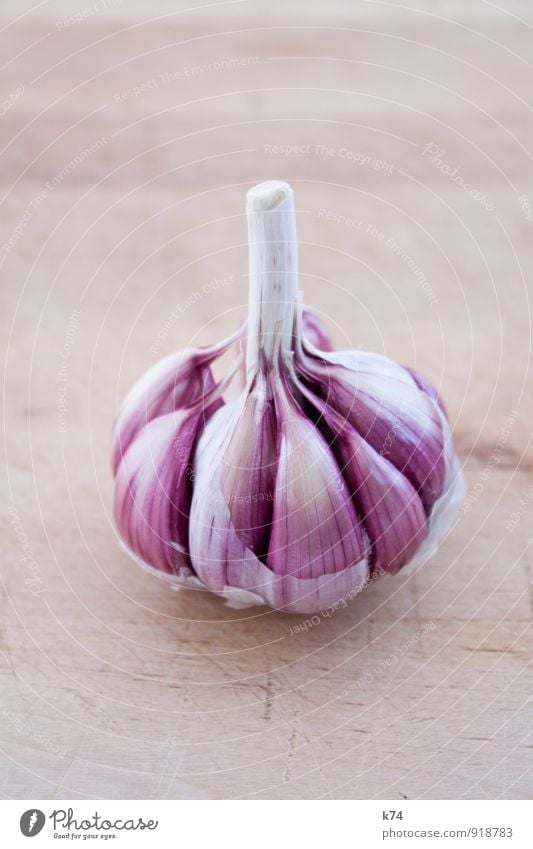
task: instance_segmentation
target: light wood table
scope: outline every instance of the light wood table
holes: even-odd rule
[[[340,2],[224,2],[206,5],[169,2],[106,3],[4,0],[0,14],[2,55],[1,180],[2,345],[5,355],[5,451],[1,652],[1,794],[14,798],[524,798],[532,795],[531,657],[532,388],[530,364],[533,231],[531,8],[526,2]],[[368,347],[426,372],[445,397],[469,488],[467,502],[438,555],[422,569],[374,584],[346,610],[295,631],[305,619],[257,609],[236,613],[205,593],[175,592],[135,567],[119,549],[112,519],[110,432],[118,404],[129,386],[157,357],[190,342],[205,344],[231,332],[243,315],[247,282],[244,194],[253,183],[273,177],[290,180],[296,192],[302,287],[308,304],[322,314],[339,347]]]

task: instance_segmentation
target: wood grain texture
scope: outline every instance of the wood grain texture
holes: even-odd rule
[[[531,7],[518,0],[493,3],[292,2],[196,4],[139,1],[96,6],[53,0],[35,5],[7,0],[0,11],[1,89],[2,327],[5,453],[1,637],[0,792],[6,798],[523,798],[532,796],[531,667],[533,465],[530,349],[533,192],[531,96],[533,51]],[[175,592],[133,566],[118,547],[111,514],[110,430],[118,403],[131,383],[156,358],[191,341],[205,343],[232,331],[244,312],[247,282],[244,193],[254,182],[271,178],[288,179],[296,190],[302,287],[308,304],[322,314],[339,347],[369,347],[422,370],[438,385],[447,403],[469,487],[465,508],[437,556],[421,570],[374,584],[347,609],[312,622],[259,609],[235,613],[205,593]]]

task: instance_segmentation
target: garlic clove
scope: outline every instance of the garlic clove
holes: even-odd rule
[[[204,421],[222,404],[222,400],[214,400],[204,409],[202,402],[194,407],[159,416],[144,426],[123,456],[117,468],[114,511],[117,525],[126,544],[141,560],[164,572],[178,574],[181,569],[191,567],[188,551],[188,526],[193,476],[192,457],[198,433]]]
[[[316,425],[324,432],[329,448],[336,458],[368,537],[371,548],[370,560],[372,573],[396,572],[406,564],[421,545],[428,532],[428,522],[421,500],[413,487],[400,471],[382,455],[378,454],[348,421],[344,419],[326,402],[314,394],[299,380],[293,364],[289,364],[289,371],[299,389],[320,415]]]
[[[141,429],[153,419],[171,412],[197,400],[207,391],[213,387],[215,382],[208,362],[203,361],[198,349],[186,349],[167,356],[148,370],[129,392],[123,404],[114,428],[112,447],[112,466],[115,473],[122,458]]]
[[[370,541],[372,571],[396,572],[409,561],[421,544],[427,533],[426,515],[421,501],[413,486],[396,467],[372,448],[349,423],[340,420],[337,425],[325,414],[326,419],[335,435],[330,448],[335,454]]]
[[[183,532],[183,525],[179,520],[180,508],[189,494],[190,487],[184,474],[181,461],[175,464],[173,446],[178,434],[191,419],[182,411],[162,416],[147,424],[125,453],[118,467],[115,496],[115,518],[123,539],[131,550],[154,567],[164,572],[177,572],[180,566],[189,565],[186,553],[187,536]],[[190,458],[190,449],[186,454],[185,461]]]
[[[189,550],[196,574],[208,588],[215,592],[222,593],[225,586],[230,585],[229,573],[234,564],[256,560],[255,555],[233,526],[230,510],[224,491],[224,464],[221,460],[227,447],[229,433],[242,411],[242,398],[224,406],[213,418],[200,437],[194,458],[194,484],[189,523]]]
[[[276,446],[277,432],[274,406],[262,375],[258,374],[251,391],[237,404],[221,448],[219,462],[221,466],[220,495],[228,506],[232,527],[245,546],[249,548],[260,558],[266,555],[272,510],[273,490],[277,464],[277,453]],[[215,416],[208,429],[214,430],[219,426]]]
[[[319,360],[316,356],[300,358],[296,361],[301,373],[315,384],[316,391],[334,410],[351,423],[378,454],[385,457],[408,479],[419,494],[426,509],[430,508],[443,491],[445,482],[445,464],[444,449],[446,437],[442,414],[436,402],[417,386],[413,378],[404,368],[380,355],[354,351],[350,352],[322,353]]]
[[[307,543],[312,544],[318,554],[311,571],[298,555],[298,568],[284,569],[280,566],[287,557],[287,545],[282,551],[279,540],[273,546],[271,537],[268,555],[264,558],[265,544],[270,532],[278,491],[284,495],[279,479],[278,445],[279,441],[270,401],[264,388],[252,388],[249,396],[219,410],[208,423],[198,443],[194,458],[195,476],[189,528],[189,550],[196,574],[206,587],[231,599],[240,589],[250,598],[290,612],[311,612],[333,603],[351,593],[356,594],[368,578],[368,563],[365,556],[365,542],[346,488],[340,479],[341,496],[332,482],[340,474],[322,441],[317,453],[322,466],[326,466],[321,479],[332,489],[321,500],[328,505],[329,525],[316,530],[316,513],[312,514],[306,526],[298,532],[304,538],[300,546],[294,545],[296,537],[292,534],[293,555]],[[282,512],[285,525],[293,520],[288,509],[280,504],[277,515],[277,533],[282,534]],[[299,445],[299,455],[306,472],[309,465],[308,441],[304,436],[304,444]],[[319,498],[315,489],[317,475],[307,480],[317,507]],[[309,423],[310,433],[314,443],[322,438]],[[333,554],[337,556],[338,572],[332,573]],[[302,431],[298,430],[294,445],[302,443]],[[292,440],[285,441],[288,451],[292,450]],[[340,525],[343,539],[338,539]]]
[[[232,345],[242,337],[244,331],[241,327],[231,336],[218,345],[202,348],[185,348],[169,355],[152,366],[134,385],[124,400],[114,427],[112,439],[112,467],[115,474],[121,459],[140,430],[152,419],[193,404],[216,386],[210,366],[216,358],[220,356]]]
[[[277,461],[275,412],[262,376],[258,375],[257,380],[249,392],[217,412],[207,425],[199,441],[194,461],[197,471],[190,523],[190,543],[195,563],[200,560],[206,569],[209,562],[219,561],[224,564],[223,573],[232,561],[231,546],[226,547],[226,536],[235,537],[235,557],[241,557],[244,548],[260,559],[266,556],[272,510],[273,492]]]
[[[344,479],[326,442],[312,422],[305,417],[285,388],[278,382],[276,405],[280,426],[278,468],[275,487],[271,534],[267,564],[276,574],[305,578],[315,578],[341,571],[365,559],[367,552],[366,540]]]

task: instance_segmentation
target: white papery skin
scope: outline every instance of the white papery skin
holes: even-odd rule
[[[279,425],[276,441],[278,453],[273,485],[252,491],[247,473],[255,465],[260,466],[266,452],[268,461],[271,451],[255,453],[258,441],[252,414],[246,425],[250,437],[232,445],[232,437],[237,429],[242,432],[242,422],[247,413],[243,399],[218,411],[208,424],[199,442],[195,460],[196,477],[190,517],[190,553],[196,574],[211,589],[232,599],[233,589],[238,588],[254,595],[235,594],[239,605],[260,600],[287,612],[312,612],[360,590],[369,576],[365,538],[345,484],[326,443],[312,423],[286,408],[277,410]],[[271,526],[268,551],[261,560],[256,556],[231,509],[238,504],[244,517],[252,515],[256,498],[272,495],[261,503],[270,508]],[[233,472],[235,487],[228,487],[228,475]],[[245,529],[254,529],[253,522],[245,518]],[[348,565],[341,570],[335,570],[335,561]]]
[[[293,509],[286,511],[290,519],[289,530],[278,551],[289,567],[284,575],[277,574],[274,565],[260,561],[242,541],[234,526],[227,500],[224,495],[227,469],[225,459],[228,438],[234,430],[239,408],[223,407],[209,423],[199,442],[195,459],[196,479],[190,518],[190,554],[196,573],[206,587],[226,597],[229,606],[244,607],[262,602],[287,612],[313,613],[338,604],[342,599],[355,597],[367,584],[373,575],[396,570],[394,563],[385,568],[379,562],[371,569],[367,551],[347,562],[341,555],[341,562],[352,564],[339,571],[327,572],[328,555],[336,553],[334,542],[326,543],[322,549],[322,566],[317,575],[311,576],[305,570],[312,562],[309,552],[314,536],[322,543],[333,523],[337,535],[336,510],[327,504],[328,485],[334,486],[339,477],[339,469],[329,454],[330,461],[324,470],[322,463],[329,450],[311,422],[295,419],[290,426],[299,434],[290,446],[280,445],[278,481],[282,478],[281,487],[287,489],[287,475],[292,482]],[[436,403],[429,400],[432,415],[418,411],[424,429],[433,429],[437,420],[442,438],[445,469],[442,493],[433,503],[423,536],[409,552],[410,559],[401,568],[412,568],[423,562],[436,551],[439,543],[452,525],[465,493],[464,481],[459,468],[446,418]],[[391,524],[392,499],[398,495],[393,487],[403,486],[414,492],[407,479],[369,446],[375,464],[373,484],[380,471],[378,463],[380,458],[383,490],[378,508],[386,527]],[[299,505],[314,509],[313,495],[327,500],[316,512],[315,526],[301,517]],[[410,375],[402,369],[403,392],[419,392]],[[295,550],[302,554],[301,567],[294,566]],[[256,443],[250,430],[249,453]],[[352,520],[354,529],[360,521],[354,511]],[[372,355],[363,354],[366,368]],[[241,475],[242,486],[246,491],[246,475]],[[400,522],[405,506],[399,505]],[[390,370],[394,373],[396,364],[390,363]],[[302,540],[302,527],[307,530]],[[381,368],[385,358],[379,357]],[[273,499],[277,503],[277,487]],[[414,418],[410,408],[409,421]]]
[[[464,485],[443,406],[434,389],[423,379],[384,356],[360,351],[332,352],[319,320],[306,318],[308,337],[301,330],[293,192],[286,183],[272,182],[255,187],[248,195],[250,258],[250,310],[247,325],[246,384],[235,399],[235,387],[224,403],[210,371],[211,362],[243,333],[215,348],[172,355],[145,377],[131,393],[116,427],[113,453],[117,479],[115,514],[127,550],[140,563],[174,584],[217,592],[234,608],[262,604],[291,613],[316,613],[357,595],[372,578],[418,564],[429,557],[452,524],[464,495]],[[175,454],[176,439],[188,449]],[[179,363],[179,380],[172,373]]]

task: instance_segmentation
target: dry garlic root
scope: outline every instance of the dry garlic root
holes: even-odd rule
[[[395,571],[430,554],[451,524],[465,491],[444,409],[435,390],[422,377],[381,355],[358,351],[333,352],[319,320],[301,309],[298,289],[296,231],[292,189],[284,182],[266,182],[247,192],[250,270],[250,291],[247,327],[214,347],[182,350],[157,363],[131,390],[119,414],[113,437],[113,466],[116,476],[115,515],[122,539],[135,559],[167,576],[174,584],[206,588],[224,597],[234,606],[265,604],[290,612],[315,613],[359,592],[373,576]],[[245,338],[245,358],[239,352],[232,372],[217,384],[210,368],[216,358]],[[243,384],[235,399],[235,384]]]

